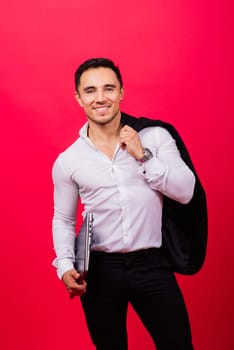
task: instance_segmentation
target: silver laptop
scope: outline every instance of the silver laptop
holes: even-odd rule
[[[88,271],[90,255],[92,238],[93,236],[93,214],[91,213],[87,213],[84,219],[83,223],[79,232],[75,240],[75,266],[76,270],[80,273],[80,280],[84,280]]]

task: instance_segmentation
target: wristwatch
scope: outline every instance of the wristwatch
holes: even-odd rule
[[[144,163],[151,159],[153,156],[152,152],[147,148],[143,148],[144,154],[142,158],[137,160],[140,161],[138,162]]]

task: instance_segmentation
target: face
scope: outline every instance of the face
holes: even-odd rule
[[[86,71],[81,75],[79,88],[77,93],[76,98],[81,107],[82,107],[90,122],[101,125],[104,125],[109,123],[117,117],[120,117],[120,102],[123,96],[123,90],[120,86],[120,84],[114,72],[111,68],[100,67],[98,68],[91,68]]]

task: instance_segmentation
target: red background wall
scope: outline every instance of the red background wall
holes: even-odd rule
[[[0,264],[1,269],[0,326],[0,347],[5,350],[93,349],[78,298],[70,301],[51,264],[54,257],[51,235],[51,219],[53,214],[51,167],[59,152],[76,139],[78,130],[86,119],[73,98],[73,74],[76,68],[83,60],[93,56],[106,56],[112,58],[122,70],[126,93],[122,108],[125,112],[157,118],[173,123],[185,140],[207,193],[209,212],[209,242],[206,262],[202,271],[192,277],[178,276],[189,310],[196,350],[233,349],[233,218],[233,76],[233,14],[232,1],[168,0],[122,1],[115,2],[87,0],[82,3],[74,0],[42,0],[38,2],[9,0],[1,5],[0,32],[1,57],[0,74],[1,143],[0,202],[1,223]],[[130,308],[129,317],[129,350],[154,348],[151,340]]]

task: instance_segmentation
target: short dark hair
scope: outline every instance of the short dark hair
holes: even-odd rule
[[[75,73],[75,88],[77,91],[80,84],[80,80],[81,76],[85,71],[89,69],[94,68],[104,67],[112,69],[116,75],[116,76],[119,81],[121,88],[123,84],[121,74],[119,69],[114,63],[112,60],[105,58],[91,58],[82,63],[78,68]]]

